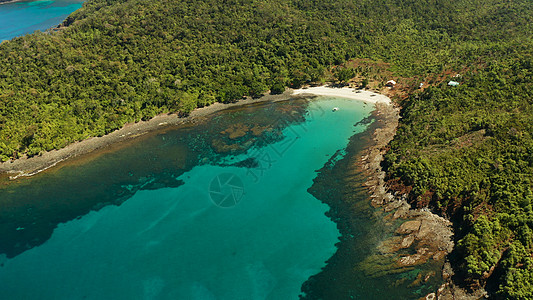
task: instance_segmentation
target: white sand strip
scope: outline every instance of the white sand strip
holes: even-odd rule
[[[334,97],[345,98],[363,101],[371,103],[381,103],[392,104],[391,99],[384,95],[369,91],[365,90],[357,90],[353,88],[343,87],[345,88],[338,88],[322,86],[320,87],[313,87],[293,90],[293,95],[308,95],[327,96]]]

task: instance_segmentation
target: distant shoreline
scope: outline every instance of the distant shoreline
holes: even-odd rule
[[[10,0],[4,1],[0,0],[0,5],[5,4],[7,4],[19,2],[24,1],[22,0]]]
[[[142,121],[135,123],[129,123],[119,129],[101,137],[91,137],[81,141],[72,143],[61,149],[46,152],[41,155],[29,158],[23,157],[18,159],[0,163],[0,175],[7,175],[11,180],[23,177],[29,177],[51,168],[68,159],[89,153],[106,147],[110,145],[129,140],[147,133],[169,127],[188,123],[193,124],[201,118],[222,110],[243,105],[264,102],[274,102],[288,100],[295,97],[318,96],[326,96],[346,98],[373,103],[380,103],[391,104],[390,99],[383,95],[368,91],[362,90],[359,91],[351,88],[336,88],[323,86],[321,87],[313,87],[294,90],[290,89],[279,95],[266,95],[258,99],[248,99],[229,104],[215,103],[209,106],[195,109],[188,117],[180,117],[176,114],[161,114],[147,121]]]

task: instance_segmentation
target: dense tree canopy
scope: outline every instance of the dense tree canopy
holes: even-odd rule
[[[455,222],[457,241],[454,258],[464,276],[474,285],[484,284],[491,276],[495,275],[500,297],[515,299],[529,299],[533,297],[531,253],[533,244],[533,212],[532,208],[533,196],[533,99],[526,96],[533,87],[533,70],[530,57],[517,57],[511,62],[492,62],[485,67],[462,77],[463,84],[458,87],[451,88],[443,84],[413,95],[404,104],[402,121],[385,161],[390,177],[412,187],[411,198],[419,207],[430,205],[451,217]]]
[[[353,58],[388,62],[396,78],[413,80],[410,95],[402,104],[402,118],[397,136],[391,144],[385,163],[390,180],[411,188],[410,199],[419,206],[429,205],[452,217],[456,225],[457,244],[454,255],[458,272],[472,284],[493,283],[495,294],[502,298],[533,299],[533,233],[532,192],[533,172],[533,101],[531,97],[533,72],[533,11],[529,0],[447,1],[355,0],[314,1],[310,0],[153,0],[90,0],[66,20],[62,29],[51,33],[35,33],[0,44],[0,160],[42,153],[91,136],[101,136],[134,121],[150,118],[159,113],[179,112],[183,114],[216,101],[229,102],[246,96],[258,96],[269,90],[280,93],[284,87],[323,81],[331,68]],[[459,87],[446,86],[447,72],[461,72]],[[341,82],[356,74],[354,70],[339,68],[332,72]],[[419,91],[413,78],[442,78],[428,82],[430,87]]]

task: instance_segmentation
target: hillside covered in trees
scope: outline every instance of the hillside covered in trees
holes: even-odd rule
[[[408,97],[401,99],[402,117],[396,138],[392,142],[384,163],[392,187],[409,193],[409,199],[419,207],[429,206],[452,219],[455,225],[456,245],[452,258],[461,280],[471,287],[486,286],[497,299],[533,299],[533,100],[531,96],[533,88],[533,9],[529,0],[447,1],[355,0],[316,1],[308,0],[196,0],[88,0],[81,9],[72,14],[56,32],[31,34],[0,44],[0,161],[59,148],[91,136],[101,136],[132,122],[168,112],[189,113],[192,109],[216,102],[230,102],[245,96],[259,96],[267,91],[280,92],[286,87],[326,81],[334,67],[356,58],[389,63],[392,74],[409,89]],[[379,76],[359,67],[347,73],[380,80]],[[450,87],[445,84],[456,72],[461,86]],[[345,77],[340,66],[333,73],[340,79]],[[420,81],[428,82],[429,88],[417,89]]]

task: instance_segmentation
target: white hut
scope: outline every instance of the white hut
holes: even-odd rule
[[[394,87],[396,84],[397,83],[393,80],[389,80],[385,85],[385,86],[390,87]]]

